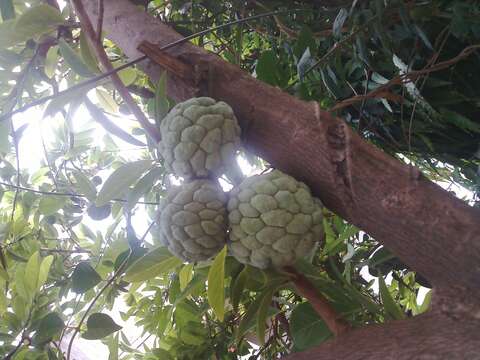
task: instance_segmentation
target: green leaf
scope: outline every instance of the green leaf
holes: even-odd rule
[[[119,333],[118,333],[111,337],[111,338],[109,342],[108,343],[109,355],[108,360],[118,360],[119,352]]]
[[[333,26],[333,33],[334,37],[339,38],[340,38],[341,34],[341,31],[344,24],[348,17],[348,12],[345,8],[341,8],[334,21]]]
[[[11,121],[12,120],[8,119],[4,121],[0,121],[0,152],[5,153],[9,153],[11,145],[9,140],[9,136],[11,131]]]
[[[76,293],[84,293],[89,290],[96,286],[102,279],[98,273],[91,266],[88,262],[80,262],[76,267],[72,275],[72,290]]]
[[[76,181],[76,185],[80,193],[86,196],[88,200],[93,201],[95,200],[97,192],[95,186],[82,172],[75,170],[72,173]]]
[[[37,346],[51,341],[52,340],[57,338],[61,333],[65,325],[63,320],[59,314],[53,311],[41,319],[38,329],[35,334],[33,338],[33,344]]]
[[[71,68],[74,72],[83,77],[90,77],[94,75],[83,61],[79,55],[75,52],[65,40],[61,39],[59,41],[59,46],[60,52],[63,57],[65,61]]]
[[[39,289],[46,283],[50,269],[51,266],[54,260],[54,256],[50,255],[42,259],[42,261],[39,269],[38,278],[37,289]]]
[[[9,277],[7,272],[6,271],[2,266],[0,263],[0,278],[6,281],[9,281]]]
[[[244,314],[236,331],[236,341],[238,344],[245,333],[249,328],[254,318],[258,311],[258,309],[263,300],[264,292],[258,294],[253,302],[249,306],[247,310]]]
[[[310,53],[315,54],[317,50],[317,47],[312,30],[307,26],[303,26],[300,32],[293,50],[294,53],[298,60],[300,58],[307,48],[310,48]]]
[[[0,0],[0,9],[2,20],[4,21],[15,18],[15,11],[14,7],[13,2],[12,0]]]
[[[127,193],[129,186],[135,182],[142,174],[152,166],[152,161],[148,160],[140,160],[134,162],[126,163],[114,171],[105,182],[97,196],[96,205],[101,206],[107,203],[117,197],[123,197]]]
[[[390,292],[384,280],[383,276],[379,276],[379,292],[384,306],[386,311],[387,315],[393,319],[397,320],[405,318],[405,314],[400,307],[395,301]]]
[[[161,120],[166,116],[169,110],[169,102],[167,96],[167,80],[166,71],[162,72],[162,73],[155,89],[154,116],[155,114],[156,124],[160,124]]]
[[[128,205],[129,208],[133,208],[140,199],[143,196],[150,190],[158,179],[164,174],[164,170],[158,167],[154,167],[149,171],[137,182],[133,188],[129,193],[127,197]]]
[[[80,54],[83,61],[88,68],[92,73],[99,73],[99,69],[97,63],[97,61],[92,48],[91,47],[88,41],[84,32],[82,31],[79,38],[80,39],[79,43],[80,47]]]
[[[117,113],[119,108],[118,105],[114,99],[107,91],[100,89],[97,88],[96,91],[97,98],[101,107],[106,111],[112,113]]]
[[[26,290],[30,298],[34,298],[33,297],[37,291],[37,287],[39,275],[40,265],[40,256],[38,251],[31,255],[29,259],[25,268],[24,278]]]
[[[44,71],[47,77],[51,78],[54,76],[58,63],[58,46],[51,46],[46,54],[44,66]]]
[[[209,270],[208,277],[208,287],[207,291],[208,301],[214,312],[219,320],[223,321],[224,317],[225,297],[224,290],[225,264],[225,260],[227,252],[226,245],[219,253],[218,253],[213,262]]]
[[[29,8],[22,14],[18,17],[16,21],[12,19],[5,21],[0,25],[0,47],[9,47],[18,43],[26,41],[31,38],[40,36],[55,29],[59,25],[63,24],[64,20],[59,11],[51,6],[44,4],[40,4]]]
[[[3,290],[3,285],[2,287],[2,291],[0,291],[0,317],[2,317],[7,310],[8,304],[6,296]]]
[[[244,268],[238,275],[234,280],[231,285],[232,290],[230,299],[232,303],[232,305],[235,311],[238,311],[238,306],[240,302],[242,293],[245,288],[246,283],[248,275],[248,268],[246,265]]]
[[[278,85],[279,83],[277,72],[278,60],[273,51],[270,50],[263,52],[258,61],[255,70],[258,79],[263,81],[271,85]]]
[[[301,303],[293,309],[290,320],[290,329],[294,344],[295,351],[302,351],[317,345],[330,338],[332,334],[324,322],[313,308],[310,303]]]
[[[180,291],[184,291],[189,282],[192,280],[193,276],[193,270],[194,264],[192,263],[188,263],[190,264],[185,264],[180,271],[179,273]]]
[[[90,315],[87,321],[87,330],[82,335],[82,337],[88,340],[96,340],[101,339],[123,328],[115,323],[109,315],[101,313],[95,313]]]
[[[445,109],[441,109],[441,114],[447,121],[465,131],[471,132],[480,133],[480,125],[466,117],[459,114],[453,111],[450,111]]]
[[[167,248],[163,247],[158,247],[145,255],[133,263],[127,271],[124,280],[130,282],[142,282],[153,278],[161,274],[168,272],[182,264],[181,260],[171,255]]]
[[[65,197],[49,195],[41,197],[39,204],[39,210],[43,215],[47,216],[51,215],[55,213],[65,205],[66,199]]]
[[[14,45],[18,43],[26,41],[29,37],[25,37],[21,34],[15,32],[14,28],[16,23],[16,19],[10,19],[0,23],[0,48],[5,49]]]
[[[268,310],[270,306],[272,299],[274,293],[276,289],[274,288],[270,288],[263,296],[258,309],[257,318],[257,337],[262,345],[264,345],[265,341],[266,323]]]
[[[119,77],[125,86],[128,86],[132,84],[136,80],[137,76],[137,72],[134,68],[130,67],[129,67],[122,70],[117,73]],[[115,68],[116,67],[117,67],[124,64],[116,64]]]

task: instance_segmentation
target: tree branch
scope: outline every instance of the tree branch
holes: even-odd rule
[[[0,185],[16,189],[18,190],[31,192],[40,194],[44,195],[57,196],[61,196],[76,197],[87,198],[87,196],[82,194],[74,193],[65,193],[59,192],[43,191],[34,189],[15,185],[2,182],[0,182]],[[135,204],[154,205],[159,205],[159,203],[155,202],[142,202],[140,201]],[[123,199],[112,199],[112,201],[116,202],[120,202],[124,203],[128,202],[127,200]]]
[[[478,321],[468,320],[464,322],[447,317],[429,313],[406,320],[394,321],[381,325],[371,325],[354,329],[322,344],[300,353],[295,353],[288,356],[284,360],[329,360],[333,359],[350,360],[366,359],[373,360],[400,360],[423,359],[473,360],[478,358],[478,347],[480,343],[480,332],[478,332]]]
[[[116,136],[124,141],[133,145],[140,146],[145,146],[145,144],[128,133],[119,127],[113,122],[94,104],[85,96],[84,103],[87,109],[90,113],[93,119],[97,122],[106,130],[112,135]]]
[[[97,58],[100,62],[105,71],[111,71],[114,69],[99,39],[101,39],[101,34],[96,34],[88,15],[84,8],[81,0],[72,0],[77,14],[81,22],[82,28],[85,32],[89,41],[93,48]],[[130,93],[121,80],[117,73],[111,73],[111,80],[130,110],[135,116],[148,135],[156,142],[160,142],[160,134],[158,129],[152,124],[150,122],[133,98]],[[103,10],[103,0],[99,1],[99,7],[102,11],[98,19],[99,24],[102,24]],[[99,30],[101,31],[101,26],[99,26]]]
[[[4,121],[14,115],[25,111],[32,107],[40,105],[48,101],[74,92],[80,89],[90,87],[88,86],[94,87],[96,83],[111,76],[111,75],[142,62],[147,59],[147,55],[139,55],[139,56],[120,66],[85,81],[72,86],[62,91],[60,91],[51,95],[42,97],[16,109],[5,113],[0,114],[0,121]],[[230,27],[234,25],[283,13],[288,12],[292,12],[305,11],[305,9],[298,9],[296,10],[290,10],[286,11],[282,10],[260,14],[249,17],[236,20],[210,28],[198,32],[188,36],[177,39],[160,47],[162,51],[173,48],[196,38],[221,29]]]
[[[330,304],[326,298],[320,293],[317,290],[314,286],[305,276],[301,274],[293,267],[286,267],[285,269],[290,276],[293,284],[300,295],[307,299],[318,314],[322,319],[333,334],[337,336],[346,332],[352,327],[344,320],[341,317]]]

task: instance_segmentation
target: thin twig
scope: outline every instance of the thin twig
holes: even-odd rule
[[[477,50],[480,49],[480,44],[472,45],[467,47],[456,56],[450,59],[425,68],[424,69],[411,71],[397,76],[388,81],[387,83],[371,91],[365,95],[359,95],[343,100],[330,109],[330,111],[338,110],[365,99],[378,97],[386,92],[386,90],[395,85],[400,85],[405,83],[412,82],[420,77],[420,76],[445,69],[469,56]]]
[[[13,358],[13,357],[16,353],[22,346],[23,345],[25,340],[28,339],[27,334],[28,336],[27,328],[32,316],[33,304],[30,308],[28,316],[23,327],[24,329],[22,333],[21,337],[16,347],[9,352],[4,359],[5,360],[9,360]]]
[[[145,55],[128,62],[116,68],[85,81],[72,86],[55,94],[43,97],[33,101],[19,108],[4,114],[0,115],[0,121],[3,121],[15,114],[23,112],[30,108],[44,103],[55,98],[72,93],[79,89],[93,85],[101,80],[105,79],[113,74],[130,67],[148,58]],[[290,10],[282,10],[264,13],[236,20],[214,27],[206,29],[185,37],[179,39],[163,46],[159,47],[159,51],[164,51],[187,42],[200,36],[234,25],[262,18],[284,13],[308,11],[307,9],[292,9]]]
[[[106,116],[103,111],[102,111],[85,96],[84,104],[89,112],[93,119],[97,122],[106,130],[111,134],[117,137],[130,144],[140,146],[146,146],[146,144],[137,139],[119,127]]]
[[[305,71],[303,75],[304,77],[328,60],[330,57],[332,55],[342,48],[347,44],[359,33],[367,30],[370,23],[378,17],[378,15],[375,15],[366,22],[364,26],[354,31],[341,40],[337,42],[328,50],[326,54]],[[286,89],[287,90],[296,84],[300,79],[296,79],[291,83],[290,83]]]
[[[295,287],[300,295],[306,298],[328,327],[332,333],[336,336],[346,332],[350,329],[350,325],[344,320],[340,316],[330,304],[326,298],[316,290],[312,283],[302,274],[292,267],[284,268],[289,274]]]
[[[16,189],[23,191],[26,191],[40,194],[44,195],[59,196],[63,196],[87,198],[87,196],[82,194],[74,193],[67,193],[47,191],[43,191],[16,185],[0,182],[0,185]],[[157,202],[145,202],[139,201],[135,203],[137,204],[150,205],[159,205],[159,203]],[[123,199],[112,199],[112,201],[116,202],[120,202],[124,203],[128,202],[127,200]]]
[[[81,0],[71,0],[82,25],[82,28],[86,35],[94,51],[97,58],[106,72],[114,71],[114,68],[109,59],[100,41],[98,41],[97,35],[90,20]],[[113,84],[127,105],[129,109],[135,116],[148,135],[156,142],[160,142],[160,134],[157,128],[149,121],[144,113],[137,104],[117,73],[112,73],[110,76]]]
[[[98,15],[96,32],[97,34],[97,42],[100,43],[102,42],[102,36],[104,12],[104,2],[103,0],[99,0],[98,3]]]
[[[74,249],[70,250],[66,249],[55,249],[43,248],[38,249],[43,252],[52,253],[62,253],[69,254],[84,253],[89,254],[93,253],[89,250],[85,249]]]
[[[131,249],[130,252],[126,258],[123,261],[117,270],[113,275],[107,282],[103,288],[102,288],[91,302],[80,320],[73,333],[70,339],[68,347],[66,359],[70,360],[71,351],[73,344],[73,342],[81,327],[84,322],[90,311],[93,307],[100,297],[106,290],[115,280],[123,271],[129,260],[132,253]]]

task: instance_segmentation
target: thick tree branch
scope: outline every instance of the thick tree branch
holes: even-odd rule
[[[411,319],[392,322],[382,325],[373,325],[355,329],[301,353],[295,353],[285,358],[287,360],[329,360],[333,359],[350,360],[367,359],[380,360],[409,360],[413,359],[446,360],[471,360],[478,359],[478,348],[480,344],[480,332],[478,332],[478,322],[469,320],[464,322],[445,317],[439,317],[434,314],[424,314]]]
[[[168,54],[193,67],[207,63],[213,71],[211,96],[230,103],[241,123],[245,147],[268,161],[274,166],[306,182],[329,208],[381,241],[408,265],[423,274],[436,286],[468,288],[480,294],[480,210],[472,208],[428,180],[416,170],[394,159],[361,139],[341,120],[319,109],[318,104],[301,101],[275,88],[258,81],[236,67],[223,61],[218,57],[190,44],[185,44],[168,50]],[[143,40],[161,45],[179,40],[181,36],[164,24],[138,9],[126,0],[105,0],[104,29],[110,38],[132,59],[142,55],[136,49]],[[173,74],[168,84],[169,95],[178,101],[194,96],[196,89]],[[145,72],[154,79],[159,76],[161,68],[153,63],[144,65]],[[98,2],[90,0],[84,4],[91,17],[95,18]]]

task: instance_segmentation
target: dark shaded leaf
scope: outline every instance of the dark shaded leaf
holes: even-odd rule
[[[317,345],[330,338],[332,334],[326,325],[309,303],[303,303],[296,306],[292,313],[290,321],[290,328],[294,344],[294,349],[297,351],[302,351]]]
[[[94,287],[102,280],[100,276],[91,266],[88,262],[80,262],[76,267],[72,275],[72,290],[76,293],[84,293]]]
[[[379,292],[387,315],[393,319],[397,320],[405,318],[405,314],[392,296],[382,276],[377,279],[379,279]]]
[[[82,334],[82,337],[88,340],[96,340],[101,339],[123,328],[115,323],[109,315],[101,313],[95,313],[90,315],[87,321],[87,331]]]
[[[57,338],[61,333],[65,325],[63,320],[59,314],[53,311],[41,319],[38,328],[32,340],[34,345],[38,346],[48,342]]]
[[[9,19],[11,19],[15,17],[15,11],[14,7],[13,2],[12,0],[1,0],[0,3],[0,9],[2,20],[5,21]]]

